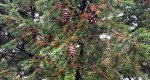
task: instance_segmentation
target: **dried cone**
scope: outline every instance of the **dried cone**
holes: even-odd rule
[[[69,58],[73,59],[76,55],[76,50],[74,45],[70,44],[69,44],[68,48],[68,52]]]
[[[70,12],[69,8],[64,8],[62,14],[61,19],[62,23],[65,23],[70,22]]]

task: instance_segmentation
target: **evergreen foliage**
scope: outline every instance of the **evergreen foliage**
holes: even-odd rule
[[[150,53],[150,22],[149,24],[150,16],[150,0],[0,0],[0,80],[66,80],[121,80],[124,78],[133,78],[137,79],[141,76],[143,80],[148,80],[150,75]]]

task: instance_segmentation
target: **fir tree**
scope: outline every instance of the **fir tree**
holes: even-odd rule
[[[48,80],[121,80],[124,78],[133,78],[137,79],[140,77],[145,80],[147,80],[149,75],[150,75],[149,71],[150,65],[149,63],[150,59],[150,41],[149,22],[150,14],[149,16],[150,10],[150,0],[0,0],[0,80],[43,80],[41,79]]]

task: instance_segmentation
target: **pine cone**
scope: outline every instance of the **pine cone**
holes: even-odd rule
[[[62,23],[65,23],[70,22],[70,13],[69,8],[64,8],[62,14],[61,19]]]
[[[76,53],[76,50],[74,45],[70,44],[68,47],[68,54],[71,59],[75,57]]]

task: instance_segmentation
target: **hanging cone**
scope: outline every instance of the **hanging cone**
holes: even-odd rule
[[[73,59],[76,55],[76,50],[74,45],[70,44],[69,44],[68,48],[68,52],[69,58]]]
[[[62,23],[66,23],[70,22],[70,12],[69,8],[64,8],[62,14],[61,19]]]

